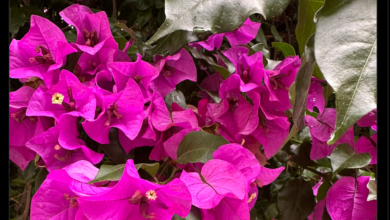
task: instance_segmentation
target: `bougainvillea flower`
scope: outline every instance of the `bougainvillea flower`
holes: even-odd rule
[[[255,38],[261,25],[261,23],[251,21],[248,17],[243,24],[237,29],[231,32],[229,32],[225,33],[225,36],[228,40],[232,48],[233,47],[234,47],[241,44],[241,45],[245,45]]]
[[[319,201],[315,204],[314,211],[306,218],[309,220],[313,220],[322,219],[323,214],[326,202],[326,201],[327,200],[323,199]]]
[[[155,130],[152,125],[148,121],[148,119],[144,119],[140,132],[134,140],[130,140],[120,129],[118,132],[118,137],[121,144],[127,154],[133,149],[137,147],[146,146],[155,146],[157,143],[161,138],[161,132]]]
[[[325,108],[323,114],[318,114],[317,119],[309,115],[305,115],[305,124],[310,128],[310,132],[312,139],[312,148],[310,154],[310,159],[315,160],[320,159],[329,156],[337,145],[343,143],[348,143],[352,148],[354,145],[353,130],[353,126],[350,127],[335,144],[327,145],[327,141],[334,130],[336,119],[336,109],[329,108]]]
[[[79,160],[86,160],[96,164],[100,162],[104,155],[93,151],[87,147],[85,143],[82,139],[78,139],[78,136],[76,120],[71,118],[74,116],[64,115],[60,120],[60,122],[55,126],[49,129],[45,132],[33,138],[26,143],[26,147],[27,147],[39,154],[45,163],[46,167],[49,172],[53,170],[60,169]],[[70,122],[74,122],[74,126],[70,127]]]
[[[241,200],[245,197],[247,190],[247,181],[241,172],[234,167],[231,163],[218,159],[214,159],[207,162],[202,168],[201,173],[193,172],[188,173],[183,170],[180,178],[187,186],[192,198],[192,204],[198,208],[209,209],[216,207],[221,201],[225,197],[235,198]]]
[[[69,182],[71,181],[71,177],[67,173],[65,170],[61,169],[49,173],[45,180],[39,188],[33,197],[31,203],[31,211],[30,216],[31,220],[48,219],[75,219],[76,214],[78,210],[77,196],[69,187]]]
[[[228,82],[231,80],[236,80],[236,77],[232,77],[237,74],[240,80],[239,83],[239,88],[241,92],[247,92],[261,85],[262,84],[262,80],[264,76],[264,68],[263,63],[262,52],[260,51],[248,57],[249,49],[245,47],[238,46],[228,50],[222,53],[234,64],[236,71],[232,75],[221,84],[220,95],[221,99],[225,95],[221,94],[222,84],[232,84]],[[222,93],[228,90],[233,89],[228,86]]]
[[[181,108],[178,104],[172,102],[171,113],[168,109],[163,99],[160,94],[155,92],[152,98],[151,111],[150,116],[153,127],[160,131],[165,131],[171,127],[174,126],[185,128],[197,128],[198,124],[197,119],[194,113],[190,108],[185,110]]]
[[[119,181],[110,191],[96,196],[80,197],[78,201],[80,209],[88,219],[139,219],[153,219],[160,220],[171,219],[175,213],[182,217],[187,216],[191,208],[191,195],[183,182],[179,178],[174,180],[165,185],[160,185],[149,182],[140,178],[134,165],[133,160],[128,160],[124,169],[124,173]]]
[[[93,120],[95,115],[96,101],[91,88],[89,88],[80,83],[80,82],[76,76],[67,70],[61,70],[60,79],[58,83],[54,85],[50,89],[46,89],[41,85],[35,92],[31,98],[27,110],[26,115],[31,116],[47,116],[55,118],[58,122],[60,116],[64,113],[67,113],[77,117],[80,116],[88,120]]]
[[[370,176],[363,176],[355,178],[355,177],[344,176],[331,186],[327,193],[326,200],[326,207],[329,214],[332,219],[357,220],[355,219],[376,220],[377,200],[367,201],[369,190],[367,186],[370,180]]]
[[[151,153],[149,157],[152,160],[161,160],[165,156],[169,156],[173,159],[177,158],[176,152],[183,137],[188,133],[192,131],[199,131],[197,117],[191,109],[182,109],[177,103],[172,103],[171,107],[171,111],[169,111],[163,99],[159,93],[155,92],[152,97],[151,111],[150,116],[150,122],[156,130],[163,132],[161,140],[156,144]]]
[[[220,73],[216,72],[207,77],[200,83],[200,87],[201,87],[209,92],[211,92],[216,94],[220,93],[219,92],[220,85],[224,80]],[[207,99],[211,101],[212,99],[208,93],[204,91],[200,90],[198,93],[198,95],[200,98]]]
[[[68,174],[71,178],[80,182],[86,183],[94,179],[98,173],[99,169],[95,167],[95,166],[88,161],[84,160],[80,160],[73,163],[63,168]]]
[[[317,196],[319,187],[320,187],[323,182],[322,183],[323,178],[321,176],[321,178],[317,184],[312,187],[313,192],[314,196]]]
[[[161,94],[162,97],[164,97],[174,90],[177,84],[185,80],[189,80],[195,82],[197,81],[197,74],[195,65],[193,60],[190,54],[183,48],[175,54],[171,56],[164,57],[157,55],[154,58],[154,67],[159,71],[159,76],[151,82],[150,87],[155,91]]]
[[[249,214],[250,209],[248,205],[248,197],[249,196],[245,195],[244,199],[238,199],[226,197],[222,198],[222,199],[218,205],[211,209],[201,209],[202,215],[202,219],[212,220],[229,219],[249,220],[250,218],[250,212]]]
[[[264,149],[264,153],[267,158],[272,157],[280,148],[287,137],[289,132],[290,123],[287,117],[283,111],[277,111],[277,109],[273,109],[273,107],[270,103],[275,103],[268,100],[269,94],[267,90],[262,87],[258,87],[255,91],[251,91],[248,95],[252,100],[255,107],[258,106],[258,127],[250,134],[254,137],[263,145]]]
[[[312,112],[315,105],[318,109],[320,114],[324,111],[325,105],[325,100],[323,94],[323,88],[320,82],[325,82],[325,80],[316,79],[316,78],[312,76],[311,79],[311,83],[308,92],[307,101],[306,106],[309,111]]]
[[[122,91],[126,86],[126,84],[129,78],[132,78],[139,86],[146,102],[150,100],[150,95],[148,90],[150,82],[157,77],[159,73],[157,69],[150,64],[146,62],[141,60],[142,56],[139,54],[137,54],[137,60],[134,62],[113,62],[108,64],[108,68],[112,71],[113,76],[116,83],[117,91]]]
[[[9,74],[10,78],[24,78],[37,77],[43,80],[48,88],[49,87],[58,81],[59,68],[63,66],[66,62],[66,55],[77,51],[68,44],[63,32],[54,24],[48,20],[39,16],[31,15],[30,22],[30,28],[27,34],[20,40],[13,39],[9,48],[9,65],[10,63]]]
[[[77,31],[77,36],[76,43],[71,43],[80,50],[84,52],[88,53],[92,55],[96,54],[101,48],[106,47],[115,49],[119,48],[113,37],[111,32],[110,27],[106,13],[104,11],[93,13],[88,7],[81,5],[77,4],[73,4],[60,12],[59,13],[62,18],[69,24],[75,27]]]
[[[244,176],[247,180],[248,184],[254,181],[260,173],[260,165],[255,157],[252,152],[238,144],[232,143],[233,144],[228,144],[220,146],[213,154],[213,158],[223,160],[229,162],[235,166]]]
[[[175,160],[176,158],[177,160],[177,150],[180,144],[184,137],[184,136],[193,131],[200,131],[200,128],[198,127],[194,128],[183,129],[172,135],[170,138],[163,142],[164,149],[166,153],[166,155],[170,157]]]
[[[285,104],[284,108],[279,110],[283,111],[293,108],[290,102],[288,93],[290,85],[294,82],[295,78],[300,66],[301,62],[299,56],[288,56],[281,62],[271,70],[266,70],[264,76],[264,82],[270,93],[269,97],[270,101],[279,101]]]
[[[109,95],[104,96],[101,94],[96,94],[99,103],[101,103],[101,111],[96,120],[88,122],[88,121],[82,123],[82,125],[87,134],[94,140],[102,144],[109,144],[109,138],[108,138],[111,127],[115,127],[123,131],[126,136],[131,140],[134,140],[141,128],[146,115],[143,109],[144,105],[144,100],[140,89],[136,82],[133,79],[129,78],[126,86],[123,91]]]
[[[237,29],[231,32],[216,34],[214,34],[210,36],[204,41],[188,44],[191,46],[199,45],[203,47],[207,50],[210,51],[214,50],[214,48],[218,49],[220,48],[222,43],[223,37],[224,35],[228,40],[229,42],[232,47],[242,44],[242,45],[246,45],[247,44],[256,37],[257,34],[261,24],[256,22],[252,22],[249,17],[243,24]]]
[[[255,183],[260,187],[270,184],[277,178],[284,169],[284,167],[281,167],[273,169],[268,168],[264,167],[261,167],[261,170],[259,175],[256,179]]]
[[[94,55],[92,55],[88,53],[82,53],[78,60],[74,73],[81,80],[79,81],[83,81],[88,77],[84,75],[90,75],[89,77],[93,76],[100,70],[105,69],[105,67],[109,62],[113,62],[114,58],[114,56],[117,52],[117,50],[110,48],[102,48],[99,52]]]
[[[52,171],[48,175],[45,180],[34,195],[31,202],[31,213],[30,217],[32,220],[39,219],[80,219],[75,216],[79,215],[81,217],[77,200],[80,195],[78,195],[71,189],[75,186],[82,186],[82,190],[88,195],[96,195],[96,193],[102,193],[110,189],[106,187],[95,187],[85,183],[92,180],[96,175],[99,170],[87,161],[81,160],[67,166],[62,169]]]
[[[213,34],[209,36],[206,40],[198,42],[192,43],[187,44],[192,47],[202,47],[209,51],[213,51],[215,49],[213,48],[218,49],[221,47],[224,35],[225,35],[224,33],[221,33],[217,34]]]
[[[373,110],[361,118],[355,123],[361,127],[367,127],[371,126],[372,129],[376,131],[377,119],[377,110],[375,109]]]
[[[46,117],[26,116],[26,112],[29,101],[35,90],[28,86],[24,86],[16,91],[9,93],[9,130],[10,160],[17,164],[23,171],[30,161],[34,159],[36,153],[29,149],[25,147],[26,142],[45,131],[51,126],[54,121],[50,118]]]
[[[371,155],[371,159],[370,164],[377,164],[377,145],[376,147],[377,139],[377,135],[376,133],[371,136],[372,137],[367,137],[361,136],[359,140],[356,142],[355,149],[356,153],[368,153]]]

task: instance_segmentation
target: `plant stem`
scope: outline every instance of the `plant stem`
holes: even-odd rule
[[[305,167],[304,169],[306,169],[322,177],[327,180],[330,184],[331,185],[333,185],[332,181],[330,180],[326,174],[327,173],[322,173],[316,170],[309,167]]]

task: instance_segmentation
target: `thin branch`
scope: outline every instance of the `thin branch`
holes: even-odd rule
[[[23,212],[22,217],[21,219],[23,220],[28,218],[28,213],[30,208],[31,196],[31,189],[32,187],[30,182],[27,182],[27,186],[26,184],[27,189],[27,193],[26,204]]]
[[[330,185],[334,185],[333,184],[332,182],[326,174],[327,173],[322,173],[316,170],[309,167],[305,167],[304,169],[306,169],[322,177],[327,180],[330,184]]]
[[[169,178],[161,183],[161,184],[165,184],[172,180],[173,179],[175,174],[178,169],[175,167],[174,167],[171,174]]]
[[[112,16],[111,17],[117,18],[117,13],[118,15],[117,10],[117,5],[116,0],[112,0],[113,6]]]

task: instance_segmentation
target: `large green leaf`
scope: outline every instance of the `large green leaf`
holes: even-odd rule
[[[37,175],[35,179],[35,193],[39,188],[40,186],[44,181],[49,173],[46,168],[42,168]]]
[[[94,180],[93,180],[88,183],[92,183],[104,181],[118,181],[121,177],[123,175],[125,164],[113,165],[109,165],[103,164],[100,168]],[[159,167],[159,163],[148,164],[142,163],[140,164],[135,164],[135,166],[137,170],[142,169],[148,172],[152,177],[156,175],[157,172]]]
[[[371,160],[371,157],[369,153],[364,153],[358,154],[347,144],[340,144],[335,148],[330,156],[332,167],[334,174],[338,173],[340,171],[345,168],[360,168],[365,166],[369,164]]]
[[[150,48],[145,49],[145,53],[149,56],[153,56],[155,54],[160,54],[165,56],[168,55],[173,55],[177,52],[185,45],[189,42],[193,42],[201,40],[198,35],[194,34],[193,32],[181,30],[180,30],[173,32],[162,38],[157,42],[157,44]]]
[[[165,103],[170,111],[171,110],[171,106],[173,102],[174,102],[184,109],[187,109],[188,107],[186,103],[186,101],[183,93],[179,90],[177,90],[175,89],[167,95],[164,99]]]
[[[177,152],[177,158],[175,161],[181,164],[192,163],[198,162],[205,163],[213,158],[212,154],[222,145],[230,143],[226,139],[220,136],[215,135],[211,134],[201,131],[195,131],[189,133],[184,137],[179,146]]]
[[[177,30],[181,30],[192,31],[198,33],[209,31],[213,33],[219,33],[232,31],[242,25],[243,23],[251,14],[258,13],[262,14],[267,19],[279,15],[286,8],[290,1],[291,0],[227,0],[221,1],[199,0],[165,0],[165,11],[166,19],[159,29],[157,31],[145,44],[151,44],[161,38]]]
[[[376,22],[377,18],[376,14],[377,4],[375,0],[327,0],[324,5],[317,13],[315,17],[317,21],[316,26],[314,51],[318,66],[327,81],[336,93],[336,105],[337,115],[335,129],[327,143],[332,145],[344,134],[346,130],[360,118],[377,107],[376,102],[376,75],[377,67],[376,50],[377,44],[376,40],[377,36],[376,32],[377,28]]]
[[[88,183],[92,183],[104,181],[118,181],[121,177],[123,175],[125,164],[113,165],[109,165],[103,164],[100,168],[94,180],[93,180]]]
[[[198,51],[197,50],[196,48],[188,47],[186,47],[191,53],[195,59],[200,59],[204,60],[216,69],[225,79],[230,76],[230,75],[229,71],[225,68],[219,65],[214,61],[212,57],[205,55]]]
[[[24,25],[25,21],[25,14],[18,9],[17,7],[13,6],[11,8],[10,6],[9,17],[10,15],[9,32],[11,33],[11,37],[12,39],[17,32],[18,32],[20,27]]]
[[[284,57],[291,56],[295,56],[296,54],[294,49],[290,44],[282,42],[273,42],[271,43],[273,47],[283,52]]]
[[[314,15],[319,8],[324,4],[324,0],[299,0],[298,9],[298,22],[296,27],[295,32],[299,47],[299,54],[302,56],[304,52],[306,43],[310,36],[314,33],[315,29],[315,24],[313,20],[314,16]]]
[[[302,58],[302,62],[295,79],[295,93],[293,113],[293,120],[295,125],[297,126],[298,130],[302,130],[305,126],[305,114],[307,98],[313,72],[315,64],[314,51],[314,36],[311,36],[307,42],[307,44],[305,47],[305,56]]]
[[[285,184],[280,191],[277,198],[277,207],[279,211],[280,216],[279,220],[299,220],[306,219],[314,209],[315,203],[315,198],[311,187],[309,183],[305,181],[301,178],[297,178]]]
[[[317,197],[316,196],[317,201],[319,201],[326,198],[327,193],[330,187],[331,187],[330,183],[326,180],[323,179],[321,184],[318,190]]]

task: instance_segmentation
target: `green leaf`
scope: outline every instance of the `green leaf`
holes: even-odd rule
[[[271,32],[273,35],[275,39],[276,40],[280,42],[284,41],[283,40],[279,33],[278,32],[275,26],[273,25],[271,25]]]
[[[204,60],[216,69],[223,77],[225,80],[228,76],[229,78],[230,73],[228,70],[221,66],[216,63],[215,62],[212,57],[208,56],[205,55],[200,52],[198,52],[196,48],[188,47],[186,47],[191,53],[195,59],[200,59]]]
[[[369,164],[371,160],[371,157],[369,153],[364,153],[358,154],[348,145],[350,144],[340,144],[335,148],[330,156],[330,158],[334,175],[340,171],[345,168],[360,168],[365,166]]]
[[[77,33],[75,29],[72,29],[66,32],[64,32],[65,37],[68,42],[68,43],[75,42],[76,42],[77,37]]]
[[[291,129],[283,144],[280,146],[279,145],[279,150],[291,139],[294,135],[298,133],[298,130],[296,126],[294,124],[291,128]]]
[[[314,15],[319,8],[323,5],[324,1],[325,0],[299,0],[298,9],[298,22],[296,27],[295,32],[299,47],[299,54],[302,56],[304,53],[305,46],[307,41],[312,34],[314,33],[315,29],[315,24],[313,20],[314,16]]]
[[[136,22],[135,20],[135,24],[137,24],[139,29],[143,29],[142,28],[150,19],[152,15],[152,11],[151,8],[147,8],[149,9],[143,12],[138,12]]]
[[[279,50],[283,52],[284,57],[291,56],[295,56],[296,54],[294,49],[290,44],[282,42],[271,42],[272,46]]]
[[[35,166],[34,161],[30,161],[30,163],[28,165],[22,173],[22,175],[25,181],[27,181],[35,175]]]
[[[312,213],[314,209],[315,203],[315,199],[312,188],[309,183],[305,181],[301,178],[297,178],[285,184],[280,191],[277,197],[277,207],[279,211],[280,218],[277,219],[282,220],[300,220],[304,219]]]
[[[197,84],[200,90],[207,92],[208,95],[212,98],[214,102],[219,103],[220,103],[221,99],[219,96],[219,94],[215,92],[211,92],[204,89],[198,84]]]
[[[138,49],[136,45],[137,44],[133,44],[127,51],[127,55],[130,57],[133,62],[136,61],[137,57],[137,53],[139,53]]]
[[[377,1],[373,0],[358,1],[346,0],[327,0],[324,5],[315,15],[316,23],[315,42],[314,47],[315,55],[319,68],[327,81],[334,90],[336,94],[336,105],[337,115],[335,129],[328,141],[328,145],[333,144],[344,134],[347,129],[363,116],[377,107],[376,100],[377,77],[376,40],[377,36],[376,32],[377,28]]]
[[[104,181],[118,181],[121,177],[123,175],[125,164],[114,165],[110,165],[102,164],[94,180],[93,180],[88,183],[92,183]]]
[[[12,179],[11,182],[13,184],[20,187],[24,187],[26,183],[26,181],[21,178],[17,177],[19,178]]]
[[[201,214],[199,208],[196,207],[192,205],[191,208],[191,209],[188,215],[184,218],[181,217],[176,214],[175,213],[172,219],[173,220],[201,220]]]
[[[49,173],[46,168],[42,168],[37,175],[37,177],[35,179],[35,193],[39,188],[42,183],[43,183]]]
[[[161,38],[177,30],[183,30],[201,33],[208,31],[215,33],[220,33],[232,31],[238,28],[251,14],[258,13],[262,14],[267,19],[281,14],[291,0],[281,0],[277,1],[273,0],[230,0],[220,1],[198,0],[165,0],[165,11],[166,19],[157,31],[145,44],[151,44]]]
[[[43,13],[43,11],[41,9],[34,5],[26,5],[28,6],[24,6],[20,8],[19,7],[20,12],[22,12],[24,13],[26,18],[29,19],[30,19],[31,15],[39,15],[39,16],[47,18],[47,14]]]
[[[159,163],[147,164],[149,163],[142,163],[138,164],[135,164],[135,166],[137,170],[142,169],[146,171],[153,177],[156,175],[159,168]]]
[[[301,144],[291,152],[291,161],[302,167],[310,167],[308,166],[316,167],[317,165],[315,162],[310,159],[310,153],[312,145],[309,141],[308,141]]]
[[[230,143],[226,139],[220,136],[210,134],[205,132],[199,131],[195,131],[189,133],[184,137],[179,146],[177,152],[177,158],[175,161],[181,164],[192,163],[198,162],[205,163],[213,158],[212,154],[222,145]]]
[[[272,218],[276,217],[278,215],[278,211],[277,208],[276,203],[272,203],[274,204],[269,205],[266,210],[265,213],[266,220],[272,220]]]
[[[195,34],[189,31],[178,30],[178,31],[173,32],[162,38],[157,42],[157,44],[152,47],[145,50],[145,51],[149,56],[153,56],[155,54],[160,54],[165,56],[168,55],[173,55],[177,52],[185,45],[189,42],[193,42],[198,41],[200,40],[198,36]]]
[[[273,60],[267,58],[267,66],[266,64],[265,69],[271,70],[275,68],[281,61]]]
[[[266,66],[268,65],[268,62],[267,57],[269,60],[270,56],[270,52],[266,49],[264,44],[263,43],[259,43],[254,45],[250,48],[253,49],[255,52],[262,51],[263,59],[263,65]]]
[[[126,38],[122,36],[113,36],[115,41],[118,43],[118,49],[123,50],[127,42]]]
[[[265,36],[264,32],[261,27],[260,27],[256,36],[256,41],[263,44],[264,46],[264,48],[268,49],[267,41]]]
[[[317,197],[316,196],[317,201],[319,201],[325,198],[327,194],[327,192],[331,186],[329,182],[328,181],[323,179],[321,184],[318,190]]]
[[[185,98],[183,94],[180,90],[174,90],[168,94],[164,99],[167,106],[169,110],[171,110],[171,106],[173,102],[174,102],[184,109],[187,109],[188,107],[186,103],[186,102]]]
[[[16,7],[12,6],[11,8],[10,6],[10,12],[9,10],[10,16],[9,31],[11,34],[11,38],[13,38],[15,34],[19,31],[19,28],[25,24],[25,14],[22,12]]]
[[[225,64],[227,66],[229,73],[234,73],[236,71],[235,67],[231,61],[224,55],[218,51],[217,52],[218,55]],[[224,77],[223,75],[224,79],[227,79]]]
[[[306,56],[302,57],[302,62],[295,79],[295,101],[293,111],[293,123],[297,126],[298,130],[302,130],[305,126],[305,115],[307,98],[313,72],[315,63],[314,52],[314,36],[312,35],[307,42],[305,49],[305,55]]]
[[[125,164],[113,165],[109,165],[103,164],[100,168],[94,180],[93,180],[88,183],[92,183],[104,181],[116,181],[120,180],[120,179],[123,174],[125,166]],[[140,164],[135,164],[135,167],[137,170],[142,169],[148,172],[152,177],[156,175],[157,172],[159,167],[159,163],[148,164],[142,163]]]
[[[367,200],[367,201],[376,200],[377,200],[377,181],[375,180],[370,180],[367,186],[367,187],[369,190],[369,194]]]

